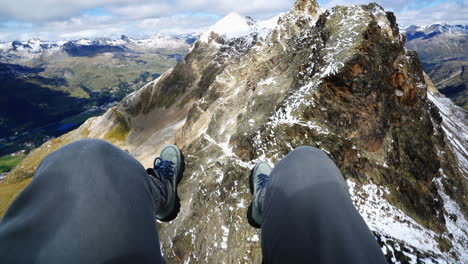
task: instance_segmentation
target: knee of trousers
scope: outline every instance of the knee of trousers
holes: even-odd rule
[[[111,158],[116,156],[123,157],[130,156],[119,148],[110,143],[103,140],[97,139],[82,139],[68,144],[62,147],[56,151],[45,158],[44,160],[51,159],[61,159],[68,158],[67,162],[73,162],[73,159],[69,159],[75,157],[86,161],[95,162]]]
[[[76,150],[86,150],[87,149],[95,151],[110,149],[114,149],[118,150],[119,148],[108,142],[103,140],[97,139],[81,139],[68,144],[59,149],[59,150],[68,148],[73,151]]]
[[[344,186],[346,186],[343,176],[335,164],[333,160],[330,159],[326,153],[319,149],[307,146],[302,146],[295,149],[283,158],[276,166],[272,173],[272,183],[269,185],[278,186],[287,186],[300,188],[327,182],[332,182]]]
[[[312,156],[322,157],[327,157],[328,159],[328,155],[323,151],[317,148],[309,146],[302,146],[295,148],[293,151],[288,154],[288,156],[294,156],[292,157],[301,156],[299,157]]]
[[[321,167],[327,164],[326,168],[327,167],[332,167],[336,164],[332,161],[326,153],[319,149],[313,147],[307,146],[301,146],[296,148],[288,154],[279,162],[277,167],[288,167],[288,170],[292,170],[297,171],[298,169],[309,173],[315,170],[319,167]]]
[[[127,153],[115,146],[105,141],[97,139],[82,139],[66,145],[54,152],[48,155],[41,163],[36,171],[35,176],[39,175],[45,172],[61,172],[66,175],[68,174],[75,175],[80,172],[87,172],[99,169],[103,169],[113,171],[119,167],[123,166],[136,168],[144,170],[140,163]]]

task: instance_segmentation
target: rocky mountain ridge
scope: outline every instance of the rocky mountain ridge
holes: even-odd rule
[[[163,252],[169,263],[261,263],[260,233],[248,225],[245,215],[250,197],[248,186],[249,171],[259,159],[270,161],[272,165],[297,146],[308,145],[322,149],[335,161],[347,180],[355,205],[379,241],[390,262],[431,263],[462,263],[468,259],[467,244],[467,164],[466,112],[452,104],[434,89],[430,90],[417,55],[404,49],[404,38],[399,32],[395,16],[375,4],[322,10],[313,0],[298,0],[292,10],[278,18],[264,34],[244,25],[238,30],[213,30],[204,38],[194,43],[184,60],[160,77],[129,96],[101,117],[91,119],[75,131],[48,142],[33,152],[0,185],[18,189],[29,181],[35,167],[45,155],[71,141],[88,137],[105,139],[125,149],[146,166],[150,166],[155,154],[167,143],[175,143],[182,148],[186,158],[186,173],[179,190],[182,206],[178,219],[168,224],[161,224],[159,231]],[[12,199],[13,191],[5,195]],[[0,195],[0,201],[9,201]]]

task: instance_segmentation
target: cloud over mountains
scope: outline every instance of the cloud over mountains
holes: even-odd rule
[[[136,37],[142,37],[157,33],[173,33],[177,34],[199,32],[206,28],[227,14],[233,11],[242,14],[264,19],[286,11],[292,6],[294,0],[142,0],[82,0],[78,1],[64,0],[0,0],[0,41],[23,40],[35,37],[51,40],[101,37],[106,36],[111,37],[124,34]],[[462,0],[377,0],[385,9],[396,12],[399,24],[405,26],[413,24],[430,24],[436,22],[442,22],[454,24],[467,24],[468,3]],[[325,8],[329,8],[336,5],[345,5],[366,4],[370,0],[319,0],[319,4]]]

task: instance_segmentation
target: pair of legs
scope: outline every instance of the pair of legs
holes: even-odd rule
[[[155,217],[166,203],[168,193],[163,178],[148,174],[139,162],[125,152],[110,144],[97,140],[81,140],[64,147],[45,158],[36,171],[32,182],[15,200],[0,223],[0,263],[165,263],[161,254]],[[352,204],[343,177],[332,161],[322,151],[309,147],[300,147],[281,160],[271,174],[262,199],[262,248],[265,263],[386,263],[385,259],[375,239]]]

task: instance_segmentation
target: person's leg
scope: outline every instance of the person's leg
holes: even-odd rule
[[[386,263],[386,260],[375,238],[353,205],[346,184],[342,175],[334,163],[323,151],[310,147],[299,147],[282,159],[273,170],[266,186],[265,198],[263,202],[262,235],[262,246],[264,262],[270,263]]]
[[[0,223],[0,263],[164,263],[160,250],[155,214],[165,201],[162,194],[165,190],[159,178],[148,175],[142,165],[127,153],[108,143],[98,140],[82,140],[67,145],[45,158],[36,171],[32,182],[15,200]]]

